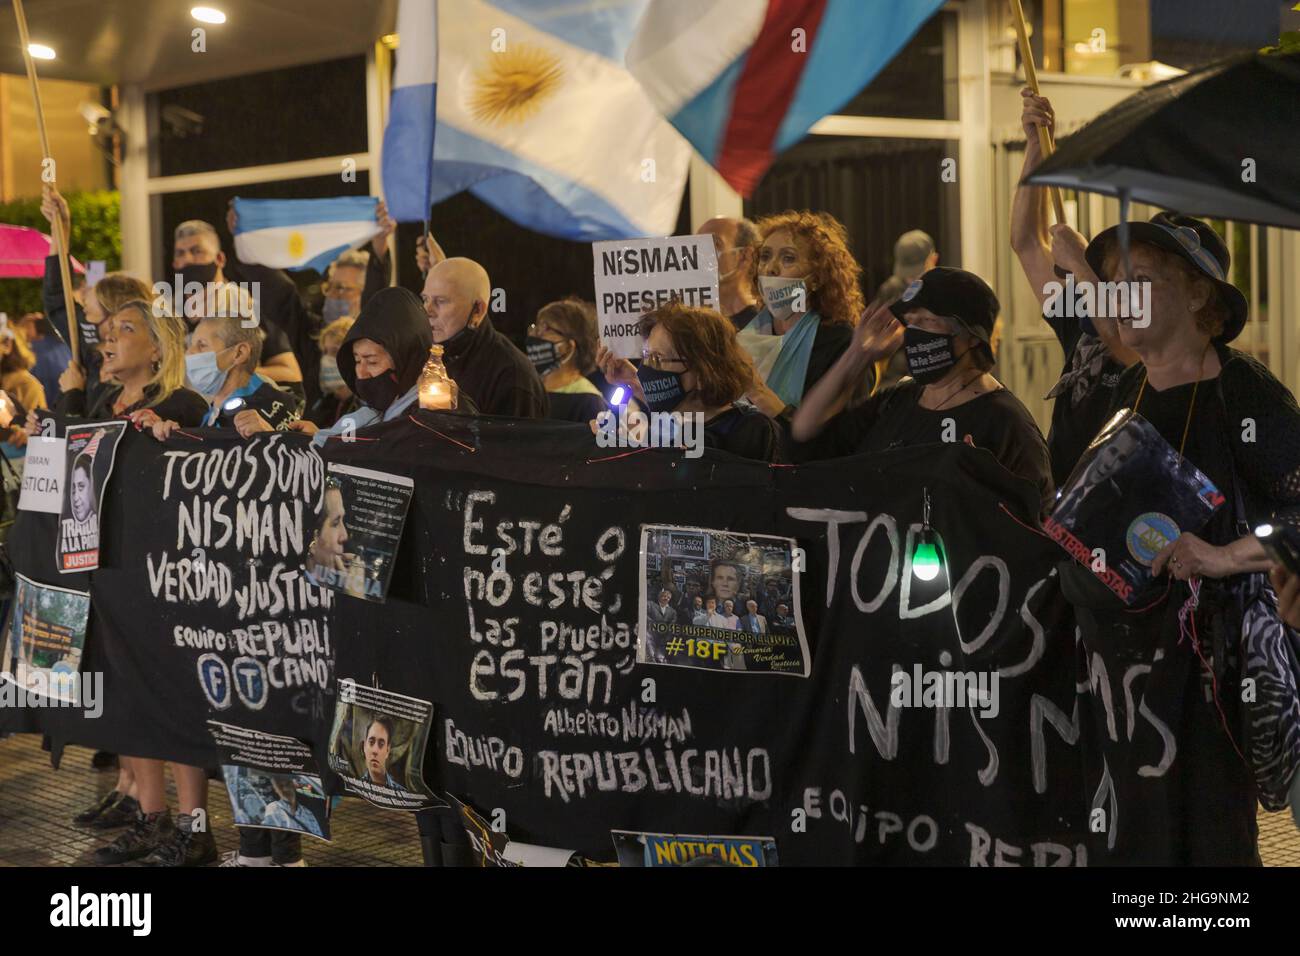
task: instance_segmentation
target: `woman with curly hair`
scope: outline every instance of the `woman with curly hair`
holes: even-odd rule
[[[864,300],[859,284],[861,269],[848,250],[848,236],[842,224],[828,213],[788,211],[758,221],[759,239],[751,279],[765,306],[740,333],[739,341],[755,362],[755,385],[748,397],[769,415],[776,416],[785,408],[799,405],[807,391],[827,372],[849,345],[855,324],[864,311]],[[870,386],[869,371],[862,384]]]

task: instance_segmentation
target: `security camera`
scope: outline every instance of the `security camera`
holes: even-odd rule
[[[160,110],[160,118],[166,126],[169,133],[176,138],[182,139],[202,134],[205,120],[202,115],[175,105],[167,105]]]
[[[100,104],[89,102],[82,102],[79,107],[79,113],[86,121],[88,125],[88,131],[92,136],[100,133],[103,128],[112,124],[113,116],[112,112]]]

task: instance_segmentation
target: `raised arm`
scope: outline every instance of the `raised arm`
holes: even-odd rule
[[[887,304],[878,304],[859,321],[849,346],[829,370],[804,397],[792,420],[791,434],[795,441],[804,442],[811,440],[846,406],[867,369],[880,359],[893,353],[901,345],[904,329]]]
[[[1049,197],[1047,188],[1026,186],[1022,181],[1041,163],[1042,155],[1037,132],[1038,127],[1054,128],[1054,114],[1047,98],[1035,95],[1028,89],[1022,89],[1022,125],[1026,134],[1026,146],[1020,183],[1015,191],[1010,218],[1010,232],[1011,244],[1033,291],[1042,306],[1047,298],[1045,286],[1056,279],[1049,230]]]

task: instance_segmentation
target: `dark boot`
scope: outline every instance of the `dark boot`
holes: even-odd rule
[[[160,843],[142,862],[147,866],[172,867],[187,867],[204,866],[215,861],[218,857],[214,838],[209,831],[197,832],[176,828],[168,838]]]
[[[116,805],[107,809],[94,821],[90,824],[92,828],[105,831],[129,825],[134,821],[140,810],[140,805],[134,797],[124,796]]]
[[[139,812],[131,827],[110,843],[94,851],[92,858],[94,863],[102,865],[113,865],[140,859],[150,854],[176,830],[169,811],[164,810],[147,816]]]
[[[75,815],[73,821],[75,825],[84,826],[90,825],[104,813],[114,806],[122,799],[123,795],[118,790],[112,790],[93,805],[85,810]]]

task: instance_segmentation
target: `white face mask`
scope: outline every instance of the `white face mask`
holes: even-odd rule
[[[809,311],[808,294],[805,278],[793,278],[758,276],[764,303],[775,321],[784,321],[796,314],[803,314]]]

